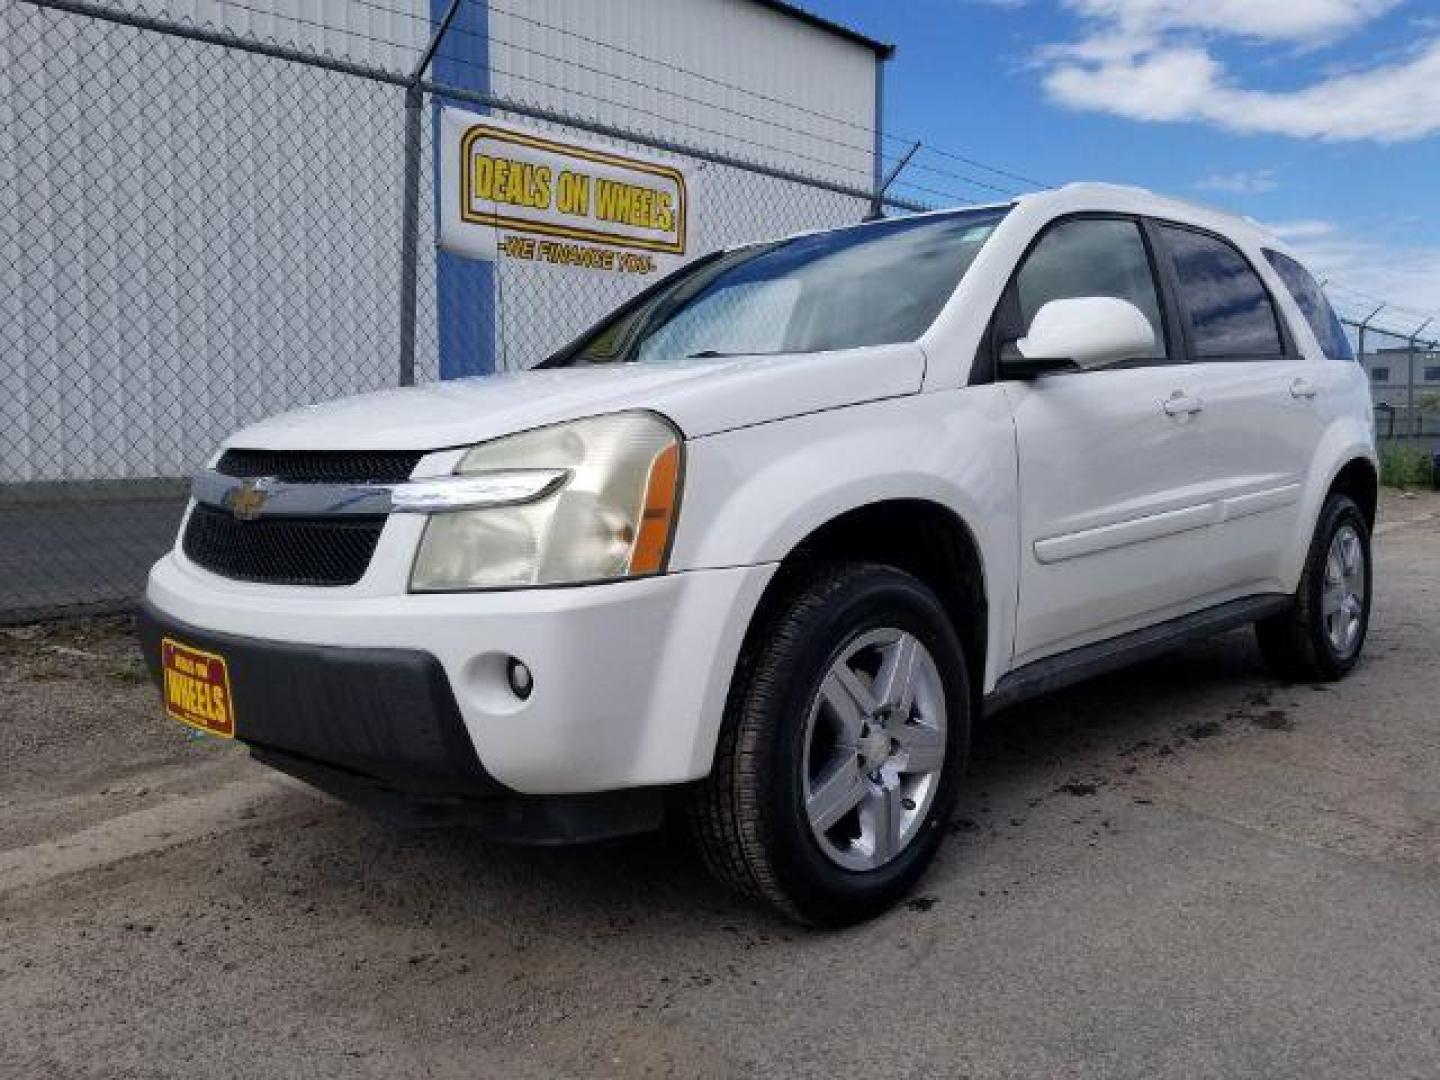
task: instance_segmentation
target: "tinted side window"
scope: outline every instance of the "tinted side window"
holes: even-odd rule
[[[1355,359],[1352,347],[1337,316],[1322,291],[1309,272],[1298,262],[1280,253],[1266,249],[1265,256],[1285,284],[1314,333],[1325,355],[1332,360],[1351,361]]]
[[[1138,225],[1128,220],[1078,218],[1059,222],[1047,231],[1020,268],[1015,281],[1023,329],[1029,327],[1040,307],[1052,300],[1094,296],[1113,297],[1130,301],[1147,317],[1155,334],[1155,348],[1151,359],[1165,360],[1167,353],[1159,296],[1148,253]]]
[[[1194,350],[1198,359],[1257,358],[1279,357],[1283,352],[1274,308],[1260,278],[1239,251],[1220,239],[1177,226],[1160,226],[1174,260],[1182,309],[1187,311]]]

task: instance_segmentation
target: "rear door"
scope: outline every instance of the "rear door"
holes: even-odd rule
[[[1084,215],[1051,222],[1022,261],[997,311],[992,346],[1022,335],[1043,303],[1067,297],[1113,296],[1135,303],[1156,330],[1152,353],[1103,370],[1065,372],[1002,384],[1014,416],[1018,451],[1020,504],[1020,575],[1013,663],[1017,665],[1171,617],[1189,604],[1197,587],[1193,571],[1202,549],[1198,539],[1208,521],[1209,471],[1186,365],[1173,363],[1181,347],[1156,278],[1153,252],[1139,221],[1124,216]]]
[[[1251,594],[1285,591],[1282,575],[1296,529],[1304,482],[1324,427],[1316,398],[1323,392],[1317,363],[1298,349],[1262,276],[1235,244],[1216,234],[1184,225],[1160,222],[1150,227],[1179,308],[1181,329],[1189,359],[1187,384],[1203,406],[1195,425],[1204,438],[1204,454],[1213,483],[1214,524],[1207,534],[1205,556],[1195,564],[1199,600],[1209,604]]]

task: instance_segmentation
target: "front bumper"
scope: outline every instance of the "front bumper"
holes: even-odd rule
[[[257,760],[384,817],[411,825],[466,823],[495,838],[524,843],[571,843],[632,834],[657,827],[664,811],[662,788],[639,788],[589,795],[524,796],[506,788],[484,770],[469,738],[444,672],[436,659],[418,650],[347,648],[277,643],[206,631],[171,619],[147,603],[142,608],[139,621],[141,645],[153,678],[160,684],[161,639],[171,637],[226,658],[236,703],[237,735]]]
[[[236,737],[262,752],[325,765],[335,771],[373,779],[393,789],[418,796],[478,797],[505,794],[507,790],[486,773],[468,736],[440,662],[422,651],[394,648],[347,648],[274,642],[207,630],[173,619],[148,602],[140,609],[139,636],[152,679],[161,685],[161,641],[165,636],[225,657],[235,697]]]
[[[172,553],[155,565],[147,588],[147,653],[158,656],[159,627],[172,626],[185,643],[240,657],[232,671],[238,737],[268,751],[430,795],[574,795],[674,785],[708,773],[730,678],[747,625],[774,566],[758,566],[687,572],[584,587],[487,592],[388,596],[347,589],[297,588],[239,583],[210,574]],[[534,691],[523,701],[510,692],[504,666],[513,655],[533,672]]]

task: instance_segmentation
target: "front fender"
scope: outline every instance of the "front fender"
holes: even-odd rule
[[[992,686],[1013,645],[1018,515],[1014,431],[1007,404],[991,386],[891,399],[808,415],[693,440],[688,451],[686,488],[671,566],[678,570],[779,563],[817,529],[845,513],[872,504],[895,500],[927,500],[951,510],[969,529],[981,554],[989,614],[986,690]]]

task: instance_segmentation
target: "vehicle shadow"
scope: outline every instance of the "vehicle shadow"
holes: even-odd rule
[[[1023,703],[981,720],[973,739],[968,788],[1015,768],[1031,772],[1044,765],[1088,760],[1099,754],[1155,750],[1216,733],[1205,725],[1224,723],[1224,707],[1272,691],[1277,684],[1265,671],[1250,630],[1238,630]]]
[[[402,902],[362,904],[372,919],[412,924],[420,911],[429,924],[464,938],[483,925],[488,933],[535,948],[544,940],[601,939],[640,932],[655,941],[693,939],[696,935],[741,933],[755,942],[805,933],[757,906],[738,899],[711,881],[676,823],[658,835],[571,848],[514,847],[488,842],[463,828],[422,831],[397,829],[338,808],[326,823],[330,841],[363,847],[367,882],[399,882],[386,888]],[[1161,762],[1222,731],[1237,709],[1256,706],[1274,690],[1247,633],[1237,632],[1016,707],[985,720],[976,729],[969,772],[952,822],[953,836],[926,888],[943,888],[966,858],[966,847],[996,836],[1005,845],[1036,842],[1036,833],[1015,828],[1028,809],[1059,793],[1090,794],[1098,787],[1133,784],[1162,769]],[[310,885],[343,896],[356,882],[342,865],[335,880]]]

